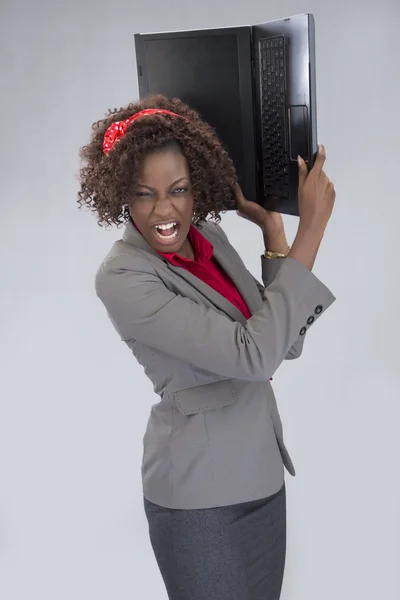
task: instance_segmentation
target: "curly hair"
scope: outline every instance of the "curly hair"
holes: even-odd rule
[[[193,194],[194,208],[193,223],[198,224],[210,215],[214,220],[219,221],[221,212],[235,206],[235,201],[232,186],[237,180],[235,168],[232,161],[211,126],[204,122],[197,112],[178,99],[169,99],[160,95],[154,95],[120,109],[109,110],[105,118],[93,124],[92,128],[93,132],[89,144],[81,148],[80,155],[82,162],[79,174],[80,188],[78,195],[78,203],[80,207],[87,206],[97,215],[99,226],[123,225],[129,218],[129,205],[132,200],[133,188],[137,181],[143,161],[147,154],[153,151],[178,144],[188,162]],[[140,118],[128,128],[124,137],[119,140],[106,156],[103,151],[103,140],[106,129],[114,122],[127,119],[135,113],[148,108],[157,108],[169,110],[184,118],[179,118],[167,115],[156,115]]]

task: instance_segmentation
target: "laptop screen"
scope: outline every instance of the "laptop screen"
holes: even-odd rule
[[[239,71],[237,36],[230,32],[225,34],[172,37],[144,40],[144,64],[148,85],[148,94],[158,93],[171,97],[177,97],[199,111],[203,118],[213,126],[237,167],[242,164],[242,152]],[[237,123],[237,127],[232,127],[232,123]]]

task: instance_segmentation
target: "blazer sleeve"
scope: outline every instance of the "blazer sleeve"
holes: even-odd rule
[[[265,289],[272,283],[283,263],[283,259],[267,259],[262,256],[261,259],[263,285],[255,278],[253,277],[262,297],[263,297]],[[300,357],[302,353],[305,339],[305,335],[299,335],[285,357],[286,360],[292,360]]]
[[[263,292],[262,306],[247,322],[246,326],[231,320],[224,314],[171,291],[165,285],[150,262],[145,257],[126,254],[117,254],[104,263],[97,273],[96,282],[97,294],[104,304],[115,327],[124,341],[136,340],[196,367],[225,377],[253,381],[264,381],[270,378],[285,358],[299,336],[299,332],[304,330],[311,315],[317,320],[336,299],[315,275],[299,262],[291,258],[285,259],[274,280]]]

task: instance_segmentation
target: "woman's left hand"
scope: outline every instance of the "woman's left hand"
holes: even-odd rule
[[[286,237],[282,215],[279,213],[267,210],[255,202],[250,201],[245,198],[241,190],[239,185],[235,185],[235,193],[238,209],[237,214],[241,217],[254,223],[260,227],[263,233],[265,240],[266,249],[277,252],[286,253],[289,248]]]

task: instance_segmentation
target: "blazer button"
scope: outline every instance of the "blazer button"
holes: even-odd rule
[[[319,305],[315,308],[315,312],[317,315],[321,313],[323,309],[324,308],[320,305]]]
[[[300,331],[300,336],[304,336],[307,330],[306,327],[302,327]]]
[[[315,318],[312,316],[310,316],[307,321],[307,324],[310,325],[314,322]]]

